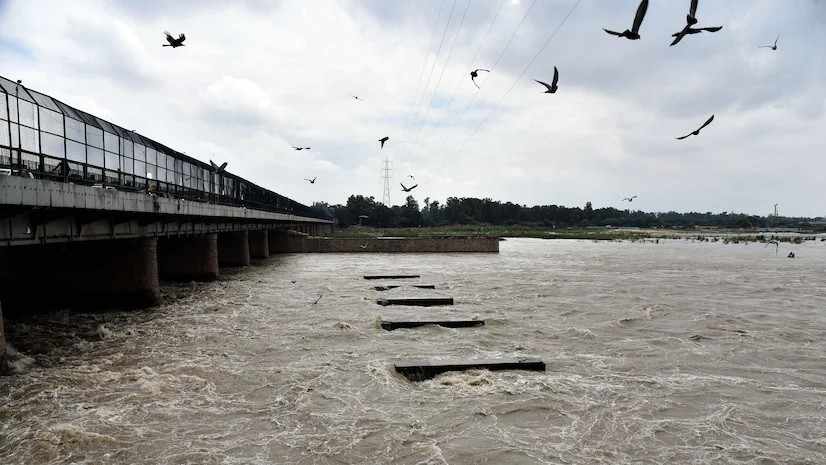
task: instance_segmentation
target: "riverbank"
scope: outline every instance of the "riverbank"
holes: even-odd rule
[[[805,241],[826,239],[826,235],[788,230],[728,229],[700,227],[689,229],[654,229],[632,228],[591,227],[583,228],[553,228],[528,226],[454,225],[450,226],[412,228],[379,228],[355,226],[337,230],[332,237],[354,239],[391,237],[398,238],[469,237],[478,236],[512,238],[569,239],[592,240],[609,240],[684,239],[689,240],[735,242],[766,242],[773,241],[795,243],[801,243]]]

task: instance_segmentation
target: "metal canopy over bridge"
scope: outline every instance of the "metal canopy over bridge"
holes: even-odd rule
[[[153,140],[70,106],[58,100],[0,76],[0,167],[2,173],[127,191],[146,192],[159,196],[248,208],[290,215],[328,220],[323,215],[300,203],[227,172],[216,173],[209,164],[183,154]]]

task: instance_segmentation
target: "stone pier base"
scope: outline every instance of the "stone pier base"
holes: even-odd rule
[[[4,251],[5,264],[0,269],[0,294],[7,309],[14,313],[26,313],[39,307],[64,307],[68,305],[83,310],[112,307],[131,308],[152,306],[160,302],[157,256],[157,239],[153,238],[106,240],[45,245],[7,247]]]
[[[253,231],[249,231],[249,250],[251,258],[268,258],[270,254],[268,235],[268,230],[255,230]]]
[[[237,232],[227,232],[218,234],[218,257],[219,265],[231,267],[240,266],[248,266],[250,262],[249,236],[248,231],[239,231]]]
[[[159,272],[162,279],[177,280],[211,281],[216,279],[219,274],[218,245],[218,237],[216,233],[203,235],[175,238],[164,238],[159,240],[158,249]]]

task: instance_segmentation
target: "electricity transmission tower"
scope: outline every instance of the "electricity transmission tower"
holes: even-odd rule
[[[383,189],[382,202],[384,205],[389,207],[391,202],[390,193],[391,169],[390,162],[389,158],[386,157],[384,161],[383,176],[383,183],[384,181]]]

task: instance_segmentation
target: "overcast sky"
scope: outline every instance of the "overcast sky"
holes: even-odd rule
[[[669,48],[670,34],[684,26],[689,0],[652,0],[638,42],[608,36],[600,28],[628,29],[638,4],[637,0],[584,0],[529,68],[525,69],[576,2],[572,0],[282,1],[0,1],[0,74],[50,95],[200,159],[230,162],[227,170],[307,204],[319,200],[342,204],[352,192],[382,197],[382,157],[389,156],[393,165],[392,202],[404,201],[398,184],[413,174],[419,186],[413,193],[420,202],[426,197],[477,196],[522,203],[627,207],[620,198],[638,193],[633,207],[649,211],[736,211],[765,214],[778,202],[783,215],[826,215],[826,61],[826,0],[701,0],[700,25],[725,27],[722,31],[691,36]],[[559,93],[548,95],[532,79],[551,81],[554,65],[560,69]],[[184,48],[162,48],[164,30],[188,36]],[[717,118],[700,136],[677,142],[674,138],[695,129],[713,113]],[[480,75],[478,91],[467,75],[475,67],[492,69]],[[771,42],[780,34],[778,51],[756,48]],[[382,152],[376,140],[384,135],[391,139]],[[311,151],[292,151],[291,144],[312,146]],[[316,176],[319,181],[312,186],[302,178]]]

